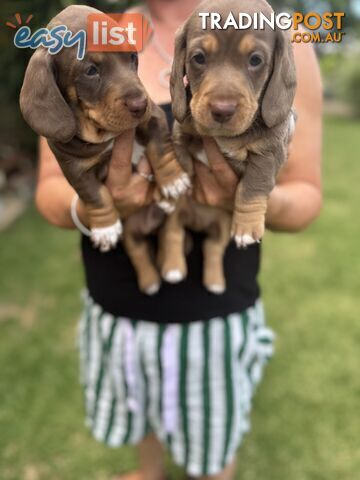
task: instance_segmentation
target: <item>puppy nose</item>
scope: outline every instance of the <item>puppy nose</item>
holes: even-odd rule
[[[222,100],[217,100],[210,103],[210,107],[211,113],[215,121],[223,123],[228,121],[231,119],[235,112],[237,105],[236,101]]]
[[[148,101],[146,97],[144,96],[136,96],[138,97],[129,98],[125,100],[125,104],[127,107],[130,113],[134,115],[136,117],[141,117],[145,112],[147,107]]]

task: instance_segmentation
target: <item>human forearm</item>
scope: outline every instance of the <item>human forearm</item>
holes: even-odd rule
[[[64,177],[60,176],[54,176],[42,180],[38,185],[35,198],[36,206],[43,217],[50,223],[61,228],[74,229],[75,227],[70,211],[75,192]],[[77,215],[79,219],[84,225],[88,225],[87,211],[80,199],[77,204]]]
[[[315,186],[309,183],[301,181],[293,181],[281,184],[275,187],[270,196],[268,203],[268,208],[266,218],[266,225],[270,230],[288,232],[295,232],[300,231],[307,227],[319,214],[322,206],[322,197],[321,190]]]
[[[297,69],[297,91],[294,103],[298,118],[288,160],[280,172],[278,179],[278,185],[271,194],[268,207],[267,224],[268,228],[279,231],[295,232],[303,229],[311,223],[318,215],[321,209],[322,202],[321,179],[322,133],[322,87],[319,67],[313,47],[309,44],[294,44],[294,52]]]
[[[35,200],[37,208],[42,215],[49,223],[62,228],[75,228],[70,214],[70,207],[72,199],[74,195],[74,191],[63,176],[54,176],[43,180],[37,187]]]
[[[47,142],[44,138],[40,138],[39,143],[39,165],[38,180],[36,189],[35,200],[37,208],[44,218],[50,223],[61,228],[74,228],[74,224],[72,220],[70,212],[72,199],[74,198],[75,192],[63,175],[59,165],[49,147]],[[85,209],[81,201],[79,201],[77,207],[78,216],[84,225],[87,225],[87,217]]]
[[[45,138],[40,137],[39,142],[39,164],[38,179],[35,196],[36,205],[40,213],[49,223],[62,228],[74,228],[70,213],[71,202],[74,195],[74,191],[63,175],[59,165],[49,147],[48,143]]]

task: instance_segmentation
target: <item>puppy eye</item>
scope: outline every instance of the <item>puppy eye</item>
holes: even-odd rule
[[[263,62],[263,61],[262,57],[258,54],[254,53],[255,54],[250,55],[249,59],[249,63],[251,67],[256,67],[260,66]]]
[[[98,68],[94,65],[90,65],[85,72],[87,76],[91,77],[97,75],[99,73]]]
[[[201,65],[205,64],[205,55],[201,53],[199,53],[193,56],[193,59],[197,64]]]

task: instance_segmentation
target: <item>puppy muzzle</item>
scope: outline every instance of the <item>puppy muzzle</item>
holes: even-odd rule
[[[145,95],[139,95],[137,96],[125,99],[124,103],[125,103],[126,107],[133,117],[137,118],[141,118],[145,114],[148,104],[148,100]]]
[[[229,122],[234,115],[237,108],[238,104],[235,100],[214,100],[209,102],[209,107],[213,120],[221,124]]]

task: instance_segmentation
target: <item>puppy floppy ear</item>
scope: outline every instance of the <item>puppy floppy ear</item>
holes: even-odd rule
[[[184,25],[176,32],[174,58],[170,79],[170,90],[172,101],[172,108],[175,119],[181,123],[184,121],[188,108],[187,95],[186,88],[184,84],[186,53],[186,25]]]
[[[55,80],[53,58],[44,48],[38,48],[31,58],[25,74],[23,85],[20,94],[20,108],[25,120],[36,133],[54,141],[65,143],[71,140],[74,136],[76,132],[76,123],[75,118],[70,108],[61,93]]]
[[[264,94],[261,107],[262,118],[269,129],[285,120],[292,106],[296,89],[296,72],[292,46],[287,34],[278,28],[276,36],[273,65],[273,69]]]

